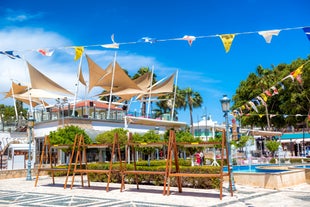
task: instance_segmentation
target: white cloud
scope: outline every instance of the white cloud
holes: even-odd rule
[[[42,13],[39,13],[31,14],[21,10],[17,10],[9,9],[9,8],[5,10],[5,18],[7,21],[14,22],[22,22],[27,21],[33,19],[40,18],[42,15]]]
[[[69,40],[57,33],[48,31],[38,28],[17,28],[13,29],[6,29],[0,30],[0,51],[14,51],[14,54],[18,54],[45,75],[65,88],[75,93],[75,87],[77,72],[79,61],[74,61],[74,49],[70,47],[74,44]],[[28,70],[26,62],[21,59],[11,59],[4,55],[0,55],[0,68],[1,72],[0,81],[0,92],[9,91],[11,84],[11,79],[26,86],[29,82]],[[167,76],[173,73],[176,69],[163,66],[164,65],[160,63],[153,57],[148,57],[127,52],[121,50],[117,52],[117,62],[132,75],[136,73],[140,67],[152,67],[154,64],[155,72],[159,79]],[[104,69],[113,61],[114,57],[115,51],[102,49],[90,50],[94,48],[86,48],[86,53],[99,65]],[[55,49],[53,56],[49,57],[42,56],[36,49],[46,48]],[[84,78],[88,81],[88,68],[86,59],[82,58],[82,67]],[[79,97],[85,97],[85,88],[81,85],[79,89]],[[102,89],[98,88],[87,95],[90,97],[102,91]],[[8,104],[13,104],[11,100],[7,99],[1,101],[1,103]]]

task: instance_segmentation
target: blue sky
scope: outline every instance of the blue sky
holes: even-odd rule
[[[241,80],[243,80],[260,65],[266,68],[283,63],[289,63],[298,58],[305,58],[309,55],[310,43],[302,29],[281,30],[287,28],[296,28],[310,26],[310,17],[309,12],[310,2],[306,0],[279,1],[261,0],[238,0],[234,1],[214,0],[181,1],[177,0],[138,1],[134,0],[128,1],[115,0],[111,1],[90,0],[86,1],[79,0],[71,1],[56,0],[52,1],[31,0],[27,1],[17,1],[2,0],[0,7],[0,51],[12,50],[21,55],[35,67],[55,81],[64,85],[67,89],[74,91],[78,62],[73,61],[74,51],[66,46],[88,46],[85,52],[104,69],[113,60],[114,52],[117,51],[117,62],[132,75],[141,67],[153,67],[159,79],[167,76],[179,70],[178,87],[183,88],[190,87],[201,94],[204,100],[203,107],[194,110],[194,122],[201,118],[205,111],[216,121],[222,122],[224,118],[219,101],[223,94],[233,96]],[[11,79],[24,83],[28,81],[27,71],[24,62],[20,60],[12,60],[4,56],[0,56],[0,91],[8,91]],[[119,43],[135,42],[144,37],[155,38],[159,40],[166,39],[181,38],[185,35],[208,37],[196,39],[191,46],[185,41],[165,41],[152,44],[148,43],[126,44],[120,45],[119,49],[106,49],[99,46],[91,46],[111,43],[111,34],[115,34],[115,41]],[[229,52],[226,53],[220,38],[212,35],[228,34],[239,33],[234,39]],[[257,31],[280,29],[279,35],[273,37],[271,43],[267,44]],[[53,57],[44,57],[33,51],[40,48],[55,48]],[[179,114],[179,120],[189,123],[189,112],[181,110]],[[88,77],[88,68],[84,57],[83,64],[84,77]],[[87,97],[91,97],[102,89],[91,90]],[[0,103],[11,104],[11,99],[0,100]],[[84,96],[82,87],[80,87],[80,99]]]

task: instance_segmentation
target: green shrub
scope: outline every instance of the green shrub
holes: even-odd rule
[[[219,188],[220,182],[220,178],[210,178],[188,177],[182,177],[182,187],[188,187],[210,189]],[[220,174],[220,167],[216,166],[196,166],[190,167],[190,160],[179,160],[180,173],[207,174]],[[139,171],[156,171],[165,172],[166,168],[166,160],[152,160],[149,167],[147,161],[136,162],[136,169]],[[151,175],[141,174],[137,176],[139,184],[146,184],[159,186],[164,184],[164,175]],[[89,176],[90,181],[95,182],[108,182],[108,175],[105,173],[90,173]],[[87,167],[94,170],[108,170],[111,163],[101,163],[89,163]],[[110,182],[115,183],[121,183],[121,174],[111,172]],[[125,176],[125,182],[131,184],[136,183],[135,175],[130,174]],[[112,170],[120,172],[120,162],[116,162],[112,164]],[[177,177],[171,177],[170,182],[172,186],[177,186]],[[132,163],[130,164],[126,164],[126,170],[134,170],[134,164]],[[66,176],[67,172],[63,171],[64,172],[56,172],[54,176]],[[175,166],[173,163],[172,167],[171,172],[176,172]],[[67,168],[67,166],[57,166],[60,168]],[[125,163],[122,163],[122,167],[125,168]],[[85,168],[85,165],[82,165],[82,168]],[[72,176],[72,170],[71,173]]]
[[[290,162],[293,164],[294,163],[302,163],[302,158],[290,158]]]
[[[276,159],[275,158],[271,158],[269,162],[271,164],[275,164],[276,163]]]

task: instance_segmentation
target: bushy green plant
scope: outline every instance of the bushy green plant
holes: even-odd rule
[[[121,147],[124,147],[126,143],[128,138],[127,135],[128,130],[126,130],[122,128],[116,128],[102,133],[96,136],[95,141],[100,144],[113,144],[114,139],[116,132],[118,135],[118,140]]]
[[[190,132],[186,131],[178,131],[176,134],[176,142],[179,143],[198,143],[203,141],[198,137],[194,137]],[[203,147],[195,147],[193,144],[193,147],[185,147],[179,146],[179,151],[184,150],[190,155],[192,155],[196,152],[204,150],[203,149]]]
[[[63,127],[65,128],[60,128],[55,131],[51,131],[49,135],[50,144],[53,145],[73,145],[74,141],[76,135],[83,135],[85,144],[91,144],[92,142],[91,138],[88,136],[84,130],[77,126],[71,125],[67,126]]]
[[[276,159],[275,158],[271,158],[269,162],[271,164],[276,164]]]
[[[293,163],[302,163],[302,159],[300,158],[290,158],[290,162]]]
[[[267,149],[271,152],[273,157],[274,157],[275,152],[278,151],[279,147],[281,143],[274,140],[270,140],[272,141],[267,141],[266,144]]]
[[[148,163],[150,163],[150,155],[155,152],[156,148],[162,148],[160,147],[155,147],[145,146],[145,148],[142,143],[157,143],[162,141],[160,135],[155,133],[155,131],[154,130],[150,130],[143,134],[139,134],[137,133],[133,134],[133,141],[136,143],[140,143],[141,145],[137,147],[136,146],[136,150],[148,155]]]
[[[247,144],[248,141],[251,141],[253,144],[254,138],[253,136],[241,136],[240,139],[236,140],[232,140],[231,143],[233,145],[237,148],[242,149],[243,152],[243,149]]]

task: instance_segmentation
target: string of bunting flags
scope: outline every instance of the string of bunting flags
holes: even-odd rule
[[[200,36],[186,35],[182,37],[175,38],[161,39],[147,37],[143,37],[136,41],[130,42],[117,43],[114,38],[114,34],[111,35],[111,39],[112,43],[104,44],[100,44],[80,46],[72,46],[53,48],[47,48],[43,49],[43,48],[27,50],[19,51],[21,50],[1,51],[0,50],[0,54],[5,55],[12,59],[21,58],[20,56],[15,54],[19,52],[34,51],[39,53],[45,56],[52,56],[55,50],[66,49],[70,48],[75,50],[75,54],[74,59],[75,61],[79,59],[83,54],[84,48],[89,47],[100,47],[112,49],[119,49],[121,45],[135,44],[142,43],[147,43],[154,44],[158,42],[175,41],[187,41],[190,47],[197,39],[211,38],[218,37],[221,39],[223,45],[227,54],[229,52],[232,44],[236,36],[241,35],[258,34],[263,37],[266,43],[271,43],[273,36],[278,36],[281,31],[298,30],[302,29],[310,42],[310,26],[305,26],[303,27],[297,27],[289,28],[275,29],[263,31],[243,32],[239,33],[223,34],[219,34]]]
[[[280,90],[285,90],[285,85],[284,87],[283,81],[287,79],[291,79],[294,83],[295,78],[297,80],[299,84],[302,84],[302,78],[301,76],[305,65],[310,62],[309,60],[303,64],[293,71],[288,75],[283,78],[275,85],[274,85],[256,97],[247,102],[235,110],[234,109],[233,115],[236,116],[258,116],[261,118],[267,114],[259,114],[258,111],[257,106],[263,105],[263,106],[267,107],[266,101],[267,103],[268,98],[278,94]],[[308,116],[309,121],[310,119],[310,115],[304,115],[298,114],[296,115],[280,115],[285,118],[289,116]],[[257,114],[244,113],[245,111],[249,112],[251,111],[254,110]],[[279,114],[269,114],[270,118],[277,116],[279,116]]]

